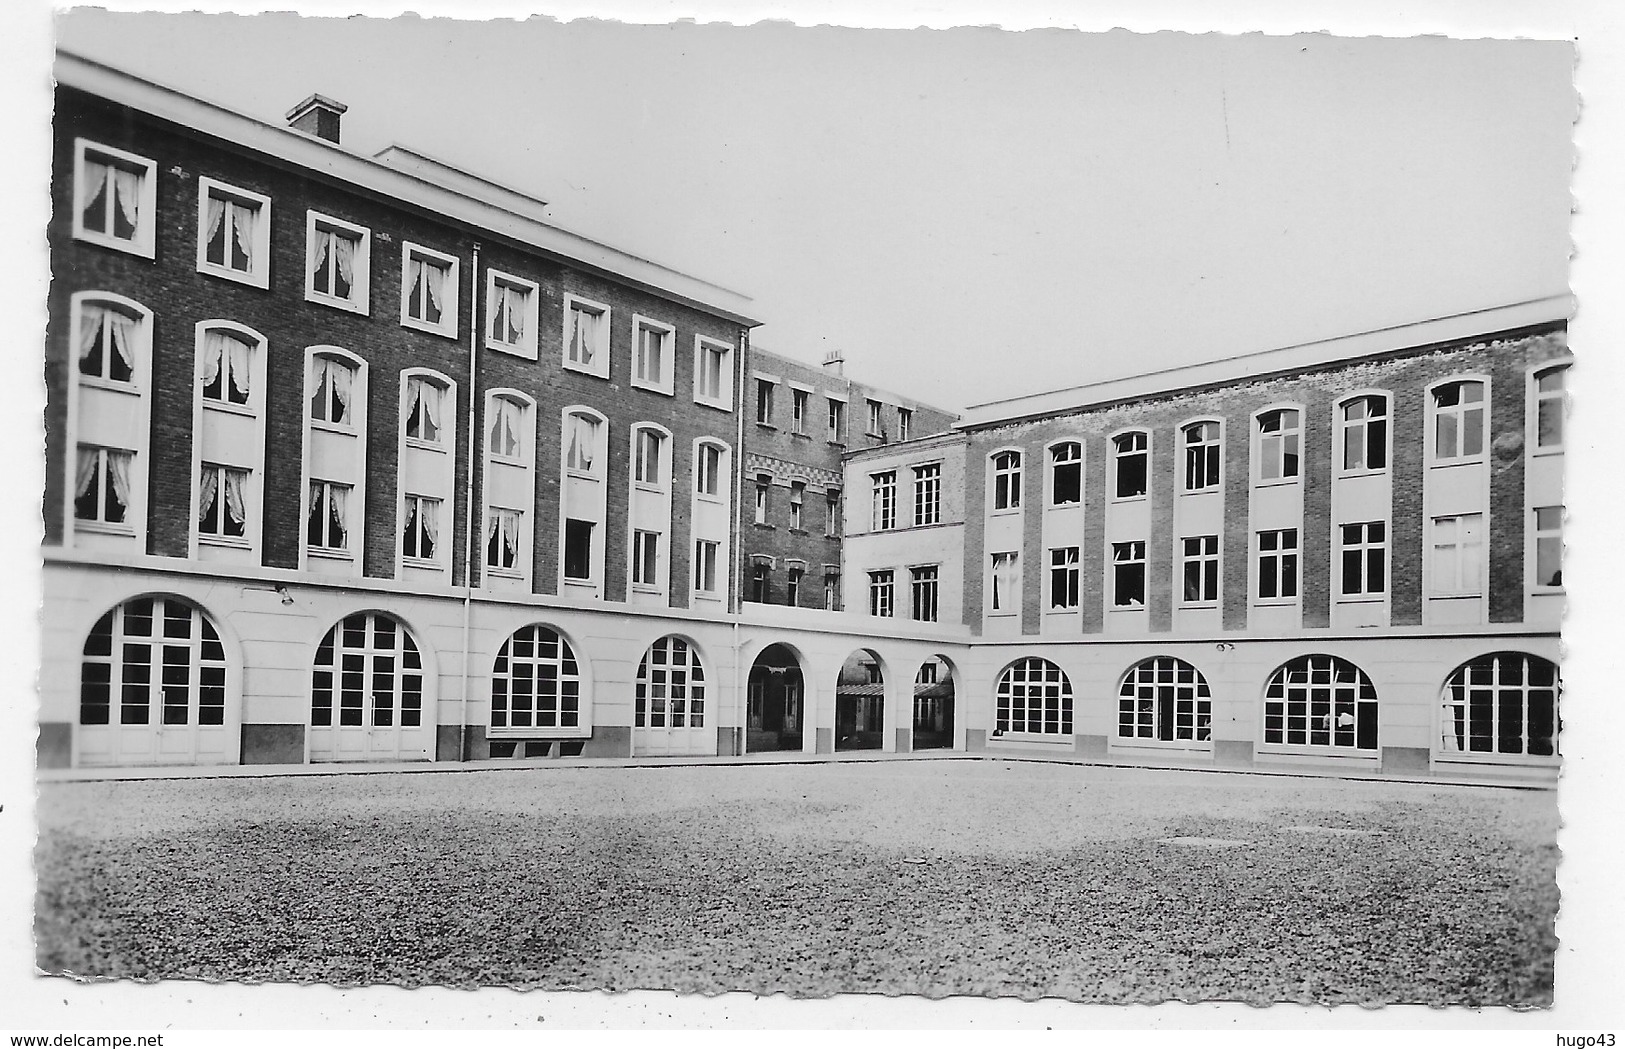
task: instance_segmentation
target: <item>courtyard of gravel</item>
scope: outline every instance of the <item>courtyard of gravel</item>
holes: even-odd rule
[[[496,769],[439,773],[42,783],[38,801],[36,960],[43,971],[92,977],[543,989],[671,989],[688,993],[989,995],[1099,1002],[1205,1001],[1544,1006],[1552,1002],[1558,816],[1556,792],[1058,765],[1017,761],[910,761],[651,768]]]

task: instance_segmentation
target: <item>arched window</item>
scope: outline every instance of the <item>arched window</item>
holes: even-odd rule
[[[570,412],[565,416],[564,423],[563,444],[566,469],[571,472],[589,475],[595,475],[601,472],[603,458],[601,453],[603,426],[602,420],[583,412]]]
[[[1562,450],[1564,441],[1566,397],[1565,388],[1568,365],[1564,364],[1537,372],[1534,377],[1536,407],[1534,446],[1537,452],[1542,453]]]
[[[998,510],[1015,509],[1021,506],[1021,454],[1016,451],[1003,451],[993,455],[994,487],[993,509]]]
[[[527,459],[528,443],[525,439],[528,429],[525,418],[530,406],[514,397],[494,394],[488,404],[488,447],[490,456],[501,460],[521,462]]]
[[[1378,394],[1355,396],[1339,405],[1339,421],[1342,443],[1342,469],[1346,471],[1381,470],[1388,466],[1388,402],[1385,396]]]
[[[996,691],[996,733],[1034,733],[1068,735],[1072,734],[1072,714],[1073,694],[1069,679],[1059,666],[1043,658],[1027,657],[1008,666],[998,679]]]
[[[311,356],[309,385],[310,391],[310,421],[334,427],[355,429],[357,416],[357,402],[364,393],[364,387],[357,391],[356,384],[360,369],[354,361],[334,355],[316,353]]]
[[[636,483],[661,488],[665,483],[666,438],[659,430],[646,426],[635,429],[633,455],[634,461],[633,478]]]
[[[1492,753],[1548,757],[1556,754],[1557,710],[1560,689],[1557,665],[1543,658],[1518,652],[1496,652],[1480,657],[1458,668],[1448,679],[1442,694],[1441,751],[1445,753]]]
[[[1141,661],[1125,675],[1120,690],[1118,735],[1122,738],[1167,741],[1208,741],[1211,737],[1211,695],[1205,678],[1193,665],[1177,658],[1163,656]]]
[[[1147,494],[1148,470],[1148,434],[1143,431],[1132,431],[1112,437],[1114,466],[1114,497],[1121,499],[1142,497]]]
[[[444,446],[447,442],[447,394],[449,383],[438,376],[422,373],[406,377],[402,406],[404,435],[409,439],[430,446]]]
[[[695,491],[697,495],[712,498],[719,498],[725,495],[724,487],[727,470],[727,459],[728,449],[723,445],[713,442],[703,441],[698,444],[695,465]]]
[[[83,726],[218,726],[224,724],[226,669],[224,649],[215,627],[199,609],[177,598],[142,597],[124,603],[105,613],[90,631],[82,653],[79,724]]]
[[[1185,491],[1199,491],[1216,488],[1220,485],[1221,456],[1220,451],[1220,424],[1215,421],[1198,421],[1185,426],[1182,431],[1182,436],[1185,453],[1183,486]]]
[[[1068,441],[1050,447],[1051,474],[1050,501],[1053,506],[1081,504],[1082,478],[1082,448],[1080,443]]]
[[[148,316],[113,299],[85,298],[78,300],[78,341],[76,348],[79,375],[117,384],[133,384],[137,382],[138,358],[146,352]]]
[[[1318,654],[1298,657],[1277,669],[1268,680],[1265,696],[1264,743],[1375,750],[1377,746],[1377,697],[1371,681],[1359,667],[1339,657]]]
[[[1434,462],[1480,458],[1484,454],[1486,423],[1486,383],[1478,380],[1462,380],[1442,384],[1433,388],[1430,399]]]
[[[423,670],[418,646],[404,626],[390,616],[380,613],[353,613],[328,630],[317,650],[312,673],[311,723],[313,727],[388,728],[417,728],[423,724]]]
[[[581,697],[579,668],[571,646],[561,635],[546,626],[530,625],[517,630],[502,646],[493,665],[491,691],[491,727],[498,729],[551,729],[580,727]]]
[[[635,696],[635,727],[640,728],[699,728],[705,726],[706,678],[698,653],[688,642],[680,638],[669,636],[656,640],[646,653],[638,669]]]
[[[1257,445],[1258,477],[1262,482],[1297,478],[1300,473],[1301,414],[1297,408],[1282,408],[1262,412],[1257,417]]]

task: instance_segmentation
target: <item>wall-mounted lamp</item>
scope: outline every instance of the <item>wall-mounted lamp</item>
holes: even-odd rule
[[[290,606],[294,603],[294,599],[285,586],[279,585],[274,588],[279,596],[283,605]]]

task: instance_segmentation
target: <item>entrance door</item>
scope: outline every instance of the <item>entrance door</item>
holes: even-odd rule
[[[328,632],[318,649],[313,672],[310,741],[311,761],[384,761],[429,759],[434,735],[432,717],[425,717],[421,658],[417,646],[403,626],[387,615],[365,612],[347,617]]]
[[[226,711],[224,650],[217,632],[200,610],[178,598],[146,598],[129,601],[106,613],[91,630],[83,652],[77,762],[81,765],[97,766],[220,764],[238,760]]]
[[[669,636],[657,640],[646,653],[638,673],[635,696],[634,754],[658,756],[675,755],[714,755],[717,751],[717,734],[708,717],[706,676],[697,652],[683,639]]]

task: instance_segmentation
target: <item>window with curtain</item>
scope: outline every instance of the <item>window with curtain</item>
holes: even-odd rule
[[[572,302],[568,312],[566,354],[568,362],[596,372],[600,366],[600,355],[605,352],[604,338],[607,318],[604,311],[580,303]]]
[[[406,267],[403,281],[406,289],[405,316],[426,326],[437,327],[445,326],[454,319],[449,313],[456,293],[452,275],[453,267],[451,261],[410,246],[405,249]]]
[[[130,476],[133,452],[85,445],[78,446],[74,499],[74,517],[80,522],[116,525],[125,523],[131,506]]]
[[[155,222],[151,213],[156,165],[148,159],[78,140],[75,191],[74,235],[79,238],[122,250],[151,254]]]
[[[366,273],[369,238],[365,230],[312,213],[307,249],[307,291],[319,299],[336,300],[347,305],[364,305],[363,289]]]
[[[437,445],[445,443],[442,425],[445,389],[437,383],[423,377],[408,377],[405,396],[407,415],[405,425],[405,436],[411,439]]]
[[[86,300],[79,303],[79,336],[78,357],[80,374],[123,384],[132,384],[136,367],[137,339],[142,321],[109,304]]]
[[[353,406],[357,369],[350,363],[333,357],[315,356],[312,360],[311,420],[349,428],[355,425]]]
[[[327,551],[346,551],[348,547],[347,507],[351,486],[324,481],[312,480],[309,486],[307,508],[307,546],[313,549]]]
[[[251,362],[255,349],[234,332],[222,329],[208,329],[203,334],[200,382],[204,401],[222,404],[247,405],[250,401],[253,380]]]
[[[1017,552],[999,552],[992,555],[990,610],[995,613],[1012,614],[1017,611],[1019,577]]]
[[[402,551],[405,558],[418,561],[438,561],[440,520],[442,500],[416,495],[407,495],[404,500],[404,522],[402,540]]]
[[[520,460],[525,458],[525,449],[521,436],[524,430],[526,406],[514,400],[498,396],[490,401],[490,424],[488,434],[489,454],[503,459]]]
[[[205,183],[204,191],[203,261],[210,266],[228,273],[251,275],[258,273],[261,266],[260,254],[262,242],[259,227],[263,206],[259,200],[233,194],[221,186]]]
[[[499,349],[533,358],[536,352],[535,307],[536,286],[520,278],[490,270],[487,284],[486,333],[488,344]]]
[[[197,531],[200,536],[229,539],[241,539],[246,537],[247,512],[246,495],[248,476],[248,470],[220,465],[205,463],[200,466],[196,519]]]
[[[578,413],[571,413],[565,417],[565,431],[564,440],[566,469],[591,475],[600,462],[599,447],[602,424],[597,418]]]
[[[487,509],[485,524],[485,534],[486,566],[491,569],[505,571],[517,571],[519,563],[521,512],[513,509],[492,507]]]

